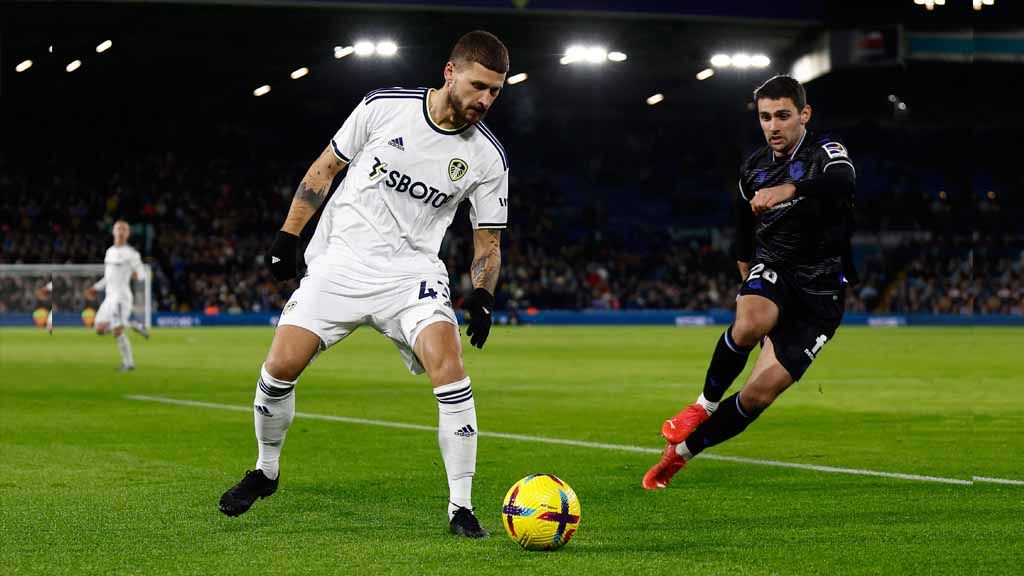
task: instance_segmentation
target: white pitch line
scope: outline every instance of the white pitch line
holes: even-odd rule
[[[1024,481],[1017,480],[974,476],[973,480],[849,468],[836,467],[710,454],[702,454],[701,459],[714,460],[831,473],[866,476],[961,485],[971,485],[975,482],[984,482],[1015,485],[1024,485]],[[661,449],[629,445],[602,443],[524,435],[481,431],[479,436],[511,440],[649,454],[661,454]],[[436,432],[436,427],[416,424],[300,412],[295,412],[296,417],[319,420],[394,428]],[[251,407],[142,395],[125,395],[126,399],[243,412],[251,412]]]
[[[986,483],[990,483],[1010,485],[1020,485],[1024,486],[1024,481],[1020,480],[1005,479],[999,478],[986,477],[978,476],[974,476],[973,479],[974,482]]]
[[[832,473],[870,476],[908,480],[934,482],[963,485],[972,485],[973,481],[960,479],[912,474],[878,471],[863,469],[856,469],[807,464],[755,459],[740,457],[717,455],[702,455],[701,457],[713,457],[714,459],[742,463],[764,465]]]

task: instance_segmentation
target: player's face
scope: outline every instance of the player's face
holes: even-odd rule
[[[124,222],[116,222],[113,228],[113,235],[115,244],[122,244],[126,242],[129,236],[130,232],[129,226]]]
[[[504,84],[505,74],[496,72],[485,67],[476,62],[465,63],[458,65],[449,62],[445,69],[445,76],[449,86],[449,103],[452,107],[457,120],[461,123],[475,124],[483,119],[498,96]]]
[[[775,100],[764,98],[758,100],[757,104],[760,123],[762,130],[769,145],[777,155],[789,154],[799,141],[803,134],[805,125],[810,118],[811,110],[809,105],[805,105],[803,110],[797,110],[796,106],[792,99],[786,97]]]

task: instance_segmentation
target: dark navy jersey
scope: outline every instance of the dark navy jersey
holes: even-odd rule
[[[846,148],[838,138],[806,132],[791,154],[778,158],[767,144],[750,156],[742,165],[737,200],[737,259],[745,262],[758,261],[788,272],[801,283],[827,290],[838,287],[844,271],[844,257],[849,253],[849,237],[852,232],[852,212],[855,170]],[[752,212],[749,203],[759,189],[782,185],[788,183],[797,186],[796,196],[756,216]]]

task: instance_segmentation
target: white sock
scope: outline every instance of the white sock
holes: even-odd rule
[[[134,366],[134,363],[131,345],[126,333],[122,332],[119,336],[116,337],[117,344],[121,357],[123,366]]]
[[[438,433],[439,446],[446,469],[450,493],[448,510],[450,520],[458,507],[472,508],[471,499],[472,482],[475,471],[477,446],[477,420],[470,379],[468,377],[459,381],[434,388],[434,394],[438,401],[439,416]]]
[[[675,450],[678,455],[683,458],[684,461],[688,461],[693,458],[693,454],[689,450],[686,445],[686,441],[677,444]]]
[[[295,407],[294,383],[275,378],[269,374],[264,364],[261,368],[261,375],[258,381],[254,404],[254,422],[259,454],[255,469],[261,470],[268,479],[276,479],[279,474],[279,460],[286,433],[294,417]]]
[[[701,393],[696,402],[696,403],[701,405],[710,416],[717,408],[720,402],[712,402],[706,399],[703,393]]]

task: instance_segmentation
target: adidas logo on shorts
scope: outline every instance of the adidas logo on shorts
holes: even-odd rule
[[[402,137],[398,137],[389,141],[388,144],[404,152],[404,143]]]

